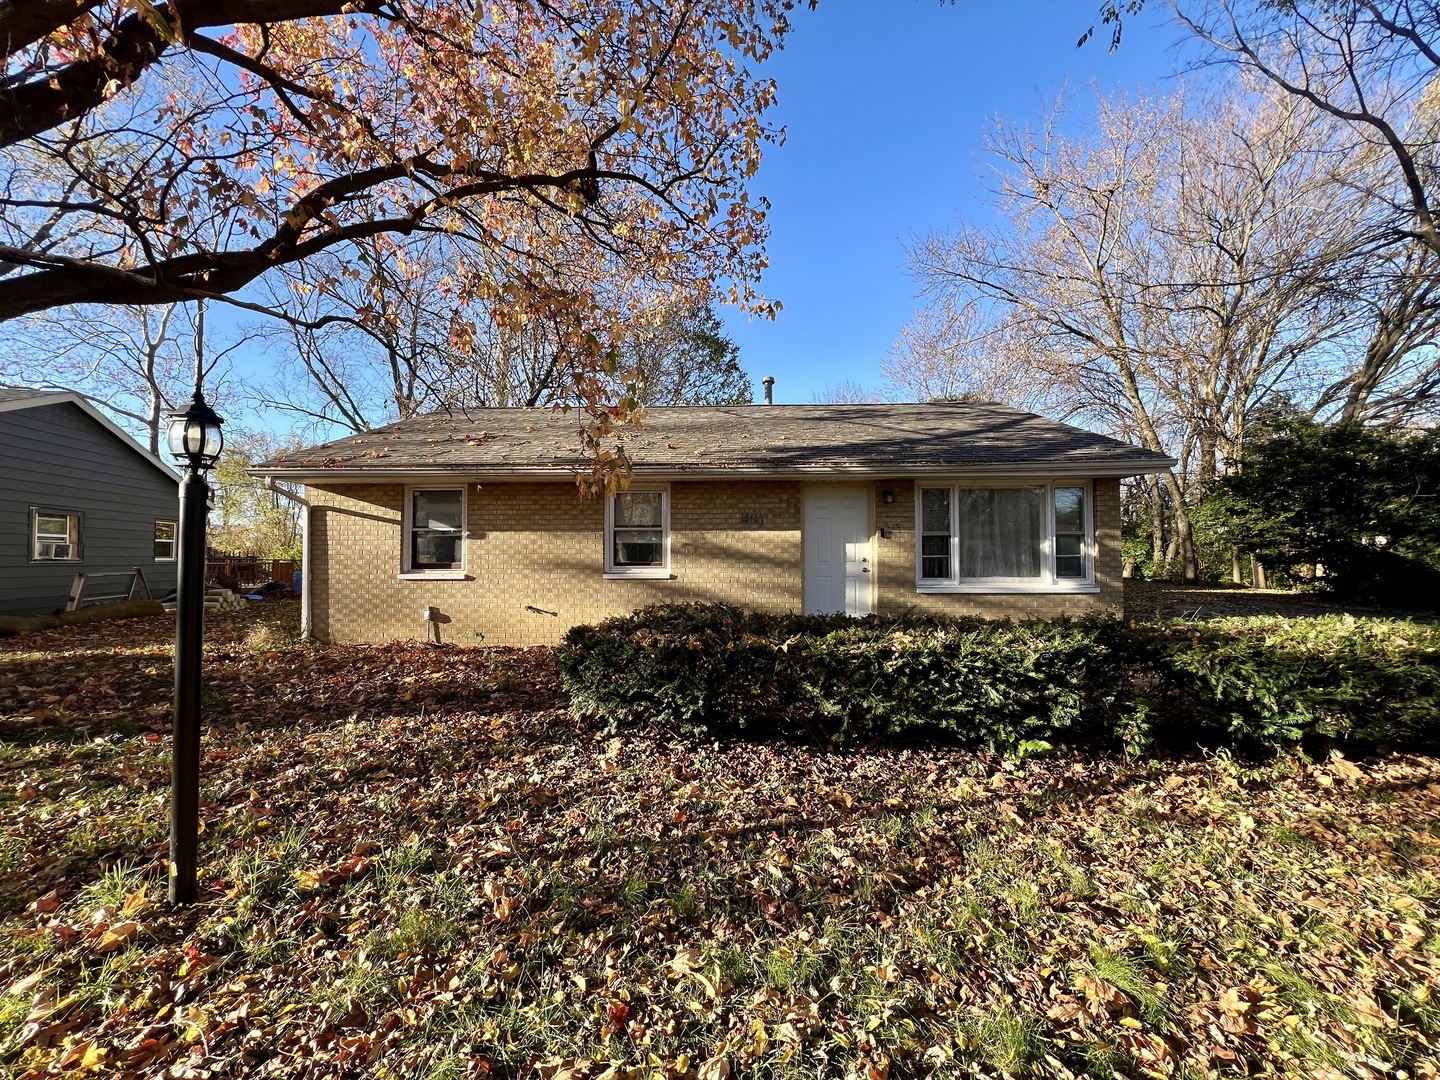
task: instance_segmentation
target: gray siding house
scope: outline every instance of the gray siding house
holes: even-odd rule
[[[78,394],[0,386],[0,615],[38,615],[55,613],[66,605],[76,574],[125,574],[141,568],[151,596],[160,597],[175,589],[178,476]],[[124,577],[93,578],[86,588],[87,595],[121,592],[129,585]]]

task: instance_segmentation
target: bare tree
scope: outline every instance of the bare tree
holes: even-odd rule
[[[812,403],[833,405],[877,403],[882,400],[881,390],[866,387],[856,381],[845,379],[827,386],[812,393]]]
[[[995,401],[1069,420],[1086,412],[1086,404],[1069,378],[1071,373],[1067,364],[1041,362],[1034,354],[1036,343],[1016,333],[1016,323],[981,309],[976,300],[962,301],[942,293],[927,307],[917,310],[881,362],[888,396],[918,401]],[[1050,371],[1050,377],[1037,378],[1038,371]]]
[[[711,303],[682,301],[663,305],[655,322],[649,327],[640,327],[622,346],[624,361],[620,376],[634,379],[640,399],[647,405],[747,405],[754,399],[751,378],[739,364],[739,347],[727,336]]]
[[[1440,127],[1435,88],[1440,69],[1440,4],[1427,0],[1382,3],[1371,0],[1295,0],[1285,3],[1249,0],[1171,0],[1178,20],[1215,50],[1213,55],[1256,73],[1287,94],[1344,125],[1389,156],[1394,180],[1384,188],[1398,214],[1392,226],[1440,255],[1440,230],[1436,223],[1437,137]]]
[[[1440,258],[1426,246],[1413,244],[1400,247],[1391,245],[1375,252],[1361,271],[1362,280],[1342,294],[1364,317],[1369,336],[1358,335],[1348,350],[1349,367],[1320,392],[1308,410],[1313,417],[1334,419],[1338,422],[1398,426],[1435,417],[1440,397],[1440,278]]]
[[[176,304],[150,308],[89,306],[44,313],[25,322],[0,357],[0,381],[45,385],[83,393],[115,418],[122,426],[135,432],[154,454],[160,450],[168,412],[183,405],[193,389],[193,323],[189,313]],[[212,402],[222,409],[235,398],[235,389],[228,379],[216,378],[208,386]],[[238,339],[221,347],[212,357],[224,367],[223,358],[241,343]]]
[[[473,404],[464,394],[466,350],[453,341],[465,304],[446,290],[445,241],[433,236],[403,248],[386,236],[355,244],[347,257],[328,252],[296,266],[270,285],[269,309],[290,312],[289,318],[259,324],[255,331],[271,345],[277,357],[277,378],[255,387],[256,397],[267,406],[294,413],[317,425],[334,425],[357,432],[397,419],[405,419],[451,404]]]
[[[1054,113],[1037,129],[1000,128],[988,141],[1000,178],[995,203],[1001,224],[987,229],[964,224],[952,234],[933,235],[911,248],[914,268],[939,304],[976,305],[991,316],[972,329],[960,351],[982,348],[992,339],[1014,342],[1003,354],[1001,383],[1013,393],[1029,376],[1041,401],[1061,395],[1073,409],[1180,462],[1160,480],[1183,576],[1195,581],[1197,570],[1187,506],[1239,450],[1252,409],[1271,394],[1296,391],[1337,366],[1336,349],[1356,328],[1348,306],[1337,298],[1336,284],[1359,242],[1350,223],[1365,221],[1369,203],[1363,185],[1347,183],[1338,168],[1363,176],[1365,149],[1345,144],[1333,129],[1309,124],[1294,99],[1233,89],[1229,95],[1190,96],[1182,89],[1167,97],[1101,98],[1092,128],[1080,137],[1065,136]]]

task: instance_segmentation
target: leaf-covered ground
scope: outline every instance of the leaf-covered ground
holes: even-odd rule
[[[1438,616],[1434,603],[1425,603],[1428,598],[1417,593],[1413,608],[1399,610],[1343,601],[1321,592],[1273,589],[1265,590],[1224,586],[1188,586],[1175,583],[1126,580],[1124,596],[1126,616],[1134,620],[1167,619],[1204,620],[1228,617],[1277,616],[1292,618],[1345,613],[1379,618],[1399,617],[1432,621]]]
[[[401,646],[316,648],[287,641],[294,604],[270,604],[210,625],[200,905],[176,912],[165,905],[169,619],[66,628],[0,643],[0,917],[0,1068],[18,1077],[593,1077],[856,1076],[1197,1076],[1436,1077],[1440,1033],[1440,759],[1414,756],[1255,765],[1215,756],[1153,762],[1071,755],[1013,762],[968,751],[882,748],[841,753],[743,743],[684,742],[659,731],[611,737],[565,713],[546,653]]]

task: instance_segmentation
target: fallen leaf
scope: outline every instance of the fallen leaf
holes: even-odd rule
[[[118,949],[135,938],[140,931],[140,922],[132,920],[113,924],[109,926],[103,934],[95,951],[99,953],[104,953]]]

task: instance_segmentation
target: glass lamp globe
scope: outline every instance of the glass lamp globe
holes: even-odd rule
[[[171,414],[167,432],[167,441],[171,454],[197,468],[206,469],[213,467],[219,459],[223,446],[222,420],[198,395],[185,410]]]

